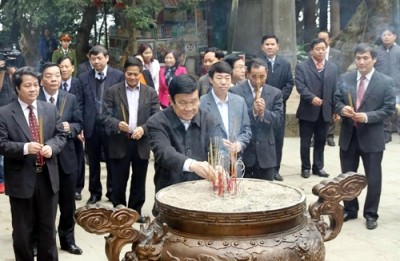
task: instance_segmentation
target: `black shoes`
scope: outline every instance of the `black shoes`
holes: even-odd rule
[[[83,252],[81,248],[80,248],[75,244],[69,244],[71,245],[61,246],[61,249],[70,253],[71,254],[77,255],[81,255]]]
[[[322,169],[320,170],[313,170],[313,174],[316,175],[317,175],[321,177],[329,177],[329,174],[325,171]]]
[[[345,222],[349,220],[356,219],[357,219],[357,214],[354,214],[345,212],[343,216],[343,221]]]
[[[301,177],[305,178],[309,178],[310,176],[310,170],[309,169],[305,169],[301,171]]]
[[[376,226],[378,225],[376,219],[370,218],[366,218],[366,228],[370,230],[372,230],[378,227]]]
[[[327,144],[328,146],[332,146],[332,147],[336,145],[333,137],[328,137],[327,140]]]
[[[75,192],[75,200],[80,201],[82,198],[81,194],[77,192]]]
[[[277,172],[274,174],[274,180],[281,181],[283,181],[284,180],[282,176]]]
[[[86,204],[94,204],[101,200],[101,196],[95,196],[91,195]]]

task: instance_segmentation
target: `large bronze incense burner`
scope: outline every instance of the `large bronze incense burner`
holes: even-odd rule
[[[358,196],[367,183],[364,175],[349,173],[340,175],[332,180],[325,180],[313,187],[313,194],[319,197],[317,202],[310,205],[307,212],[305,195],[301,190],[284,184],[252,179],[238,179],[238,193],[219,196],[212,192],[209,182],[203,180],[178,184],[165,188],[157,193],[155,202],[159,215],[153,221],[141,226],[140,231],[131,226],[138,218],[138,213],[127,208],[108,209],[97,205],[89,205],[76,210],[76,222],[89,232],[99,234],[110,233],[106,238],[106,253],[108,260],[118,261],[123,245],[132,244],[131,251],[125,254],[125,260],[199,261],[204,260],[216,261],[295,260],[324,260],[325,256],[324,242],[335,238],[340,231],[343,223],[343,208],[339,202],[343,200],[348,200]]]

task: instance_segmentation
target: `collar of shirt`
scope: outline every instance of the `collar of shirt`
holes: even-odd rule
[[[62,52],[63,54],[64,52],[64,54],[69,52],[69,49],[65,49],[61,48]]]
[[[317,64],[322,64],[324,68],[325,65],[325,60],[326,62],[325,58],[322,62],[319,62],[312,57],[311,57],[316,67],[317,67]]]
[[[268,61],[272,63],[275,63],[276,57],[277,56],[275,56],[270,58],[268,57],[267,56]]]
[[[372,76],[375,70],[373,67],[372,69],[369,73],[365,75],[365,78],[367,81],[369,83]],[[358,70],[357,72],[357,82],[359,82],[362,76],[360,72]]]
[[[72,77],[70,77],[70,78],[66,80],[67,81],[62,80],[61,86],[63,87],[64,82],[66,82],[67,83],[69,88],[71,87]]]
[[[103,71],[100,71],[95,70],[95,76],[97,79],[98,74],[101,72],[103,73],[103,77],[104,79],[107,75],[108,66],[107,64]]]
[[[331,47],[327,46],[325,56],[325,60],[329,60],[329,56],[330,48]]]
[[[27,109],[29,105],[18,98],[18,101],[23,111]],[[37,100],[36,100],[31,103],[33,104],[31,104],[34,110],[37,110]]]
[[[217,104],[221,104],[228,103],[229,100],[228,97],[229,96],[227,92],[225,100],[220,100],[219,97],[217,97],[214,91],[214,89],[212,89],[211,92],[214,99],[216,103]]]
[[[255,98],[256,93],[255,92],[255,88],[253,88],[253,87],[250,80],[247,80],[248,82],[249,87],[251,91],[253,94],[253,98]],[[260,93],[261,93],[263,89],[263,85],[261,85],[260,88]]]
[[[51,96],[52,97],[54,98],[54,104],[57,104],[58,94],[58,89],[54,95],[51,95],[47,93],[44,87],[42,87],[43,89],[44,94],[47,102],[51,102],[49,101]]]
[[[132,88],[132,87],[129,86],[125,80],[125,86],[128,91],[132,91],[136,90],[140,91],[140,81],[137,86]]]
[[[191,122],[191,121],[184,120],[180,119],[180,120],[184,126],[185,128],[186,131],[189,127]]]

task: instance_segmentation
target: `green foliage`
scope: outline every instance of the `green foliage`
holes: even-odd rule
[[[144,30],[152,28],[156,26],[155,18],[156,14],[160,12],[163,6],[161,0],[143,0],[145,1],[140,1],[135,5],[127,3],[125,8],[123,12],[123,15],[128,22],[132,24],[132,26],[138,29]]]

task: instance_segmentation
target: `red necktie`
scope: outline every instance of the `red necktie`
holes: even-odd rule
[[[365,76],[362,76],[360,79],[360,80],[357,92],[357,97],[356,106],[357,112],[361,104],[361,102],[365,93]]]
[[[38,123],[35,115],[33,110],[33,106],[32,105],[28,105],[29,111],[29,125],[31,134],[33,141],[40,143],[40,135]],[[36,165],[43,166],[44,162],[43,158],[40,154],[39,151],[36,155]]]

